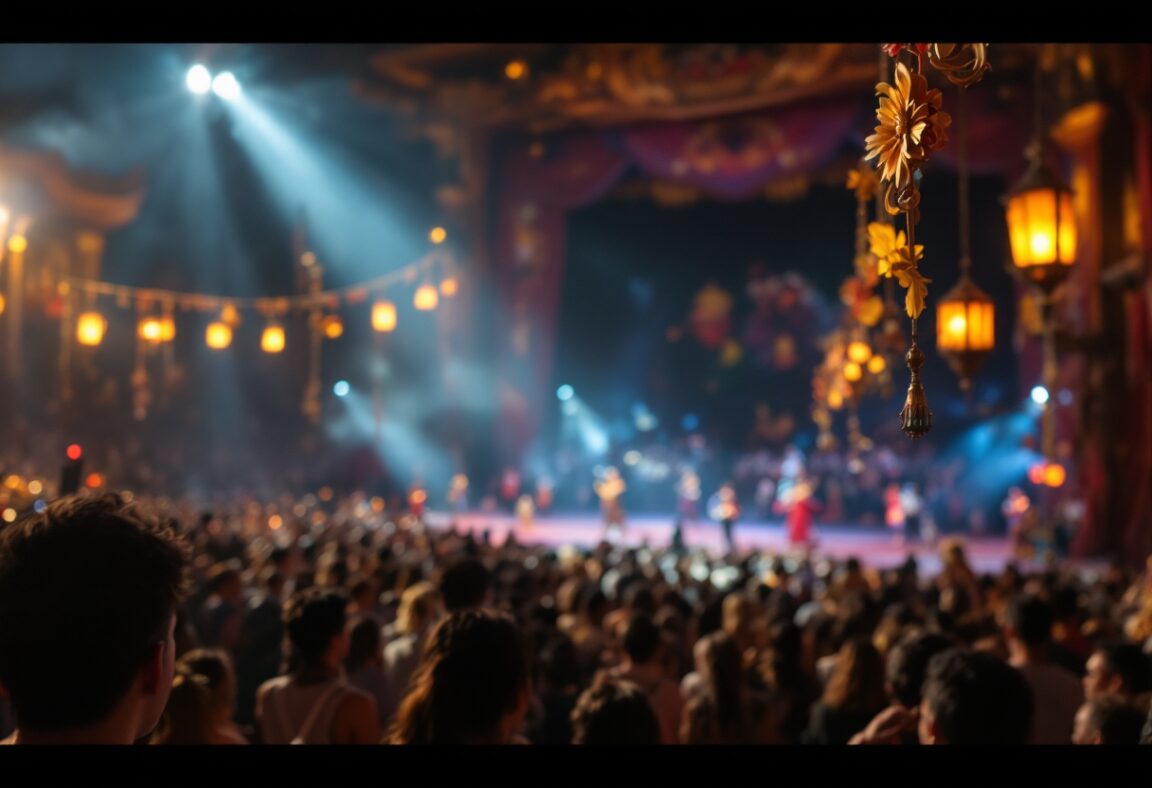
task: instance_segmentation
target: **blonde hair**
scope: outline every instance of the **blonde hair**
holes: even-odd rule
[[[436,607],[440,601],[440,592],[434,584],[425,581],[414,584],[405,590],[402,595],[397,615],[397,623],[401,631],[407,634],[417,634],[432,621]]]

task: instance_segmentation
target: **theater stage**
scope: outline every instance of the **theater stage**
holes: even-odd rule
[[[429,512],[425,519],[431,529],[441,529],[454,525],[461,532],[473,531],[478,539],[484,530],[490,530],[493,543],[501,544],[513,529],[519,542],[556,547],[571,545],[583,548],[592,547],[603,538],[603,523],[596,514],[565,514],[537,517],[527,529],[515,518],[505,513],[460,512]],[[814,531],[817,541],[816,554],[842,560],[854,556],[870,567],[887,568],[902,564],[910,553],[916,557],[922,572],[931,574],[940,570],[937,546],[931,544],[903,545],[885,528],[849,525],[817,524]],[[791,552],[783,520],[737,523],[734,536],[738,552],[756,550],[774,554]],[[630,546],[649,545],[660,548],[669,545],[673,530],[673,520],[667,517],[637,516],[629,518],[623,537],[612,536],[611,542]],[[1008,539],[997,536],[963,536],[969,559],[977,573],[999,572],[1012,559]],[[723,551],[724,544],[720,524],[700,520],[684,528],[684,539],[687,549],[703,549],[717,556]],[[1100,572],[1106,565],[1100,561],[1075,561],[1076,568],[1086,572]],[[1016,563],[1022,570],[1039,568],[1042,564],[1037,560]]]

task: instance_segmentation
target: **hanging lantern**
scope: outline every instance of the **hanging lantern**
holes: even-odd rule
[[[867,368],[870,373],[877,375],[881,373],[885,370],[886,366],[885,358],[881,355],[874,355],[867,361]]]
[[[27,238],[20,234],[15,234],[9,240],[8,245],[9,251],[15,254],[20,254],[26,251],[28,244]]]
[[[994,347],[994,306],[990,297],[974,284],[965,272],[958,283],[937,303],[937,346],[961,380],[960,385],[965,391],[971,386],[971,378],[980,368],[985,358]]]
[[[77,320],[76,337],[79,344],[87,346],[99,346],[106,332],[107,322],[101,314],[96,312],[85,312],[78,316]]]
[[[271,322],[264,329],[261,340],[261,347],[264,352],[272,354],[279,353],[283,351],[285,347],[285,334],[284,329],[279,323]]]
[[[415,293],[413,303],[416,309],[423,311],[428,311],[433,310],[438,306],[439,298],[437,290],[432,284],[424,284],[418,288]]]
[[[155,317],[148,317],[141,320],[138,324],[138,334],[139,338],[147,342],[155,344],[163,341],[163,334],[164,330],[160,319]]]
[[[440,282],[440,293],[446,298],[450,298],[456,295],[459,289],[459,282],[457,278],[453,276],[449,276]]]
[[[397,312],[394,304],[388,301],[378,301],[374,303],[372,310],[372,325],[374,330],[378,332],[385,333],[393,331],[396,327],[397,323]]]
[[[160,320],[160,342],[169,342],[174,339],[176,331],[174,319],[169,315],[164,315]]]
[[[216,321],[209,324],[206,329],[205,340],[208,347],[215,350],[225,349],[229,347],[232,341],[233,331],[231,325],[223,321]]]
[[[6,300],[3,294],[0,292],[0,316],[4,313],[6,306]]]
[[[446,240],[447,234],[446,230],[442,227],[438,226],[433,228],[432,228],[429,234],[429,239],[433,244],[438,245],[442,244]]]
[[[1016,270],[1045,292],[1050,292],[1063,281],[1075,260],[1077,233],[1071,190],[1043,161],[1038,145],[1034,145],[1029,168],[1021,179],[1004,198],[1013,262]]]
[[[332,314],[324,317],[321,322],[321,328],[326,338],[331,339],[337,339],[342,336],[344,329],[343,321],[339,315]]]
[[[852,382],[856,382],[860,380],[862,376],[862,367],[857,363],[850,361],[843,366],[843,373],[845,380]]]
[[[872,352],[871,348],[867,342],[860,340],[855,340],[850,343],[847,351],[850,361],[858,365],[866,364],[872,356]]]

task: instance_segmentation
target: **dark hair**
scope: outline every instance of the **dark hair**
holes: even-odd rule
[[[328,648],[333,638],[342,633],[345,628],[347,599],[343,593],[332,589],[312,587],[293,595],[285,608],[284,621],[285,629],[297,660],[296,665],[319,662]]]
[[[832,708],[864,713],[877,712],[884,707],[886,699],[883,688],[884,678],[884,666],[878,650],[865,638],[859,637],[849,639],[838,652],[834,668],[822,697],[823,703]]]
[[[578,652],[572,640],[567,635],[560,635],[551,640],[541,651],[539,658],[540,675],[546,685],[553,690],[560,690],[569,687],[581,685],[581,670]]]
[[[930,660],[922,695],[935,720],[935,724],[947,743],[962,745],[982,744],[1023,745],[1029,740],[1033,720],[1034,703],[1032,691],[1021,673],[990,654],[953,648],[937,654]]]
[[[1146,714],[1133,704],[1118,696],[1105,694],[1088,702],[1089,710],[1086,722],[1086,732],[1090,735],[1099,732],[1102,745],[1139,745]]]
[[[390,740],[400,744],[461,744],[485,739],[494,735],[505,715],[514,710],[530,679],[527,649],[523,637],[511,618],[495,612],[473,609],[455,613],[440,622],[430,635],[420,662],[409,683],[409,691],[400,705]]]
[[[1108,672],[1121,678],[1125,692],[1132,695],[1138,695],[1152,691],[1152,665],[1149,658],[1138,645],[1126,643],[1120,643],[1096,649],[1102,654]]]
[[[706,678],[709,696],[714,710],[718,733],[730,740],[737,740],[744,728],[741,687],[743,680],[742,655],[734,637],[724,632],[715,632],[700,641],[704,644],[704,660],[708,668]]]
[[[656,627],[651,618],[643,614],[638,614],[631,617],[624,634],[623,647],[625,652],[636,664],[645,664],[653,659],[661,642],[661,631]]]
[[[169,697],[152,742],[161,745],[212,745],[214,698],[208,679],[200,674],[188,673],[178,673],[174,678]]]
[[[446,611],[452,613],[482,606],[492,582],[490,574],[482,562],[475,558],[467,557],[458,560],[446,568],[440,579],[439,585]]]
[[[933,656],[954,646],[951,640],[939,634],[912,632],[896,644],[888,655],[886,663],[886,679],[894,699],[907,708],[914,709],[918,707],[922,697],[921,693],[930,660]]]
[[[1016,597],[1008,609],[1008,624],[1024,644],[1035,647],[1046,645],[1051,641],[1054,621],[1052,608],[1048,603],[1037,597],[1029,595]]]
[[[220,693],[228,677],[232,671],[232,662],[227,652],[221,649],[195,649],[182,655],[178,664],[178,671],[186,674],[202,676],[207,681],[215,700],[219,702],[231,702],[230,698],[226,699],[221,697]]]
[[[366,663],[381,656],[382,644],[382,623],[373,616],[363,615],[356,618],[349,628],[350,638],[349,649],[345,662],[346,669],[350,672],[354,671]]]
[[[626,681],[609,679],[598,683],[581,694],[571,716],[573,727],[573,743],[591,745],[651,745],[660,743],[661,735],[659,723],[648,697],[637,685]]]
[[[185,541],[116,492],[92,498],[68,497],[56,501],[0,531],[0,677],[19,725],[30,730],[52,731],[89,726],[105,718],[125,694],[159,642],[165,643],[185,589],[188,549]],[[77,670],[77,644],[84,646],[84,670]]]

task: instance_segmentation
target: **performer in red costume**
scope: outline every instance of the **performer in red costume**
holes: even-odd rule
[[[813,515],[823,509],[813,497],[813,489],[811,483],[804,479],[797,481],[790,494],[790,502],[787,519],[787,525],[790,544],[794,547],[800,546],[809,547],[813,546],[811,531]]]

